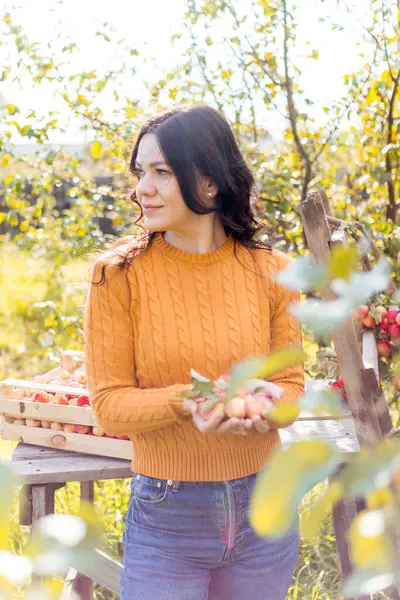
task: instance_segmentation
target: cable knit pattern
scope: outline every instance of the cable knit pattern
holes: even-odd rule
[[[190,367],[212,379],[227,373],[235,362],[253,353],[266,354],[278,348],[301,343],[301,334],[296,322],[288,312],[288,303],[299,297],[276,285],[273,278],[275,272],[288,264],[288,257],[276,251],[251,250],[252,256],[239,243],[237,249],[238,261],[234,255],[234,242],[230,236],[221,248],[209,253],[197,254],[182,251],[168,244],[161,234],[157,234],[149,248],[138,254],[127,268],[107,267],[103,286],[90,285],[85,308],[85,357],[91,402],[100,426],[113,435],[128,434],[133,442],[132,470],[150,476],[174,480],[211,481],[235,479],[260,471],[280,441],[278,431],[272,431],[265,435],[253,434],[247,437],[228,435],[202,434],[195,428],[190,414],[185,411],[178,393],[188,388],[191,381]],[[304,386],[303,368],[296,365],[270,378],[285,389],[284,400],[293,401],[302,393]],[[99,281],[101,268],[104,263],[101,259],[91,268],[91,280]]]

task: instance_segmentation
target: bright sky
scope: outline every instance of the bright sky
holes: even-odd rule
[[[185,10],[185,0],[67,0],[64,5],[56,0],[21,0],[17,3],[7,0],[3,0],[6,8],[19,7],[11,12],[26,31],[30,39],[45,42],[54,38],[57,31],[64,37],[68,36],[82,49],[79,57],[71,67],[71,72],[101,67],[110,61],[105,45],[94,35],[100,24],[106,22],[112,25],[118,37],[125,39],[128,44],[138,49],[141,55],[156,58],[158,67],[167,70],[175,65],[181,57],[177,54],[180,46],[172,50],[169,41],[172,34],[182,30],[183,15]],[[301,0],[298,11],[299,25],[296,52],[303,71],[301,82],[308,96],[327,106],[344,92],[343,75],[357,69],[364,60],[358,56],[365,49],[361,37],[361,30],[355,19],[347,17],[341,12],[340,22],[347,24],[346,30],[332,32],[331,26],[319,22],[314,9],[315,0]],[[43,85],[21,90],[7,81],[0,85],[0,92],[9,102],[28,109],[44,110],[55,106],[51,89]],[[52,141],[67,141],[77,143],[85,141],[84,135],[76,128],[72,128],[67,135]],[[318,49],[321,57],[317,61],[304,58],[313,48]],[[272,129],[272,134],[279,135],[280,124],[276,122]],[[143,73],[151,75],[151,66],[147,63],[143,68]],[[356,0],[360,10],[367,0]],[[332,0],[329,4],[332,14],[336,9]],[[357,42],[362,42],[362,46],[357,46]],[[0,65],[2,60],[0,45]],[[56,24],[59,19],[61,27]],[[327,3],[320,4],[323,8]]]

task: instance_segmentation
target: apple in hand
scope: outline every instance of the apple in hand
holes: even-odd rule
[[[246,413],[246,402],[244,398],[237,396],[228,401],[225,407],[226,416],[231,417],[244,418]]]

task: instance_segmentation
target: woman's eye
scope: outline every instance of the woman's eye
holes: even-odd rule
[[[169,174],[169,171],[161,169],[157,169],[157,173],[160,175],[165,175]]]

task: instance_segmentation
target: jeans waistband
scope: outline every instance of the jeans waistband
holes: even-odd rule
[[[185,486],[187,487],[191,486],[196,487],[214,486],[216,487],[222,484],[231,484],[235,485],[245,482],[249,481],[257,477],[258,473],[252,474],[241,478],[223,481],[179,481],[168,479],[163,479],[157,478],[143,474],[137,473],[132,473],[132,481],[137,480],[152,480],[156,482],[159,482],[161,487],[163,482],[170,486],[171,486],[172,491],[178,491]]]

